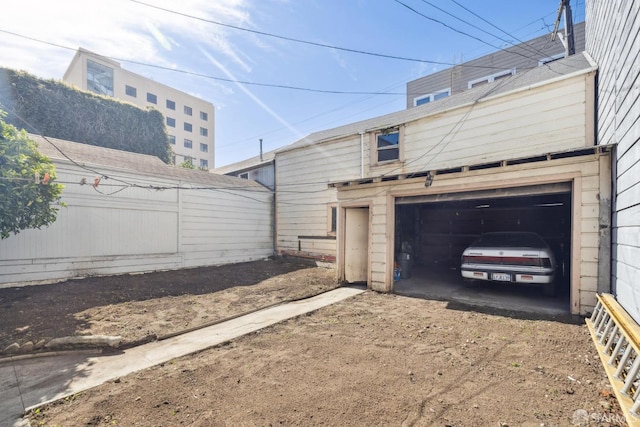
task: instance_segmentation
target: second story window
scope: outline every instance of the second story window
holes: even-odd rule
[[[166,108],[171,110],[175,110],[176,109],[176,105],[174,101],[167,99],[166,102]]]
[[[451,92],[450,88],[446,89],[429,94],[414,98],[414,106],[417,106],[432,102],[450,96]]]
[[[376,140],[375,149],[375,161],[378,163],[382,163],[392,161],[400,160],[400,132],[398,128],[389,128],[381,131],[375,134],[375,142]]]
[[[200,167],[203,168],[208,168],[208,160],[206,159],[200,159]]]
[[[137,97],[137,89],[134,87],[127,85],[125,85],[125,91],[126,95],[134,97]]]

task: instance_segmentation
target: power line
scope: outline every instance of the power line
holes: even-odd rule
[[[137,0],[128,0],[134,3],[166,12],[212,24],[260,35],[298,43],[348,52],[353,53],[378,57],[397,60],[430,64],[439,65],[453,66],[458,64],[448,62],[438,61],[414,58],[379,53],[344,47],[309,41],[262,31],[249,29],[228,24],[196,16],[150,4]],[[480,66],[470,66],[468,67],[479,68],[485,68],[496,69],[496,67]]]

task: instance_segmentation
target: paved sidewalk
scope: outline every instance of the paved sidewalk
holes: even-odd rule
[[[313,311],[362,293],[362,289],[346,288],[340,288],[303,300],[284,304],[262,310],[221,323],[164,340],[150,343],[129,349],[114,355],[67,354],[10,361],[0,364],[0,426],[21,426],[24,411],[51,401],[57,400],[96,386],[113,379],[192,353],[197,352],[288,319]]]

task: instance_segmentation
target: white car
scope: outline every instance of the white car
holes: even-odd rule
[[[527,284],[542,286],[545,295],[551,295],[555,293],[554,283],[556,264],[552,250],[540,236],[531,232],[493,232],[483,234],[463,252],[461,259],[461,275],[466,279]]]

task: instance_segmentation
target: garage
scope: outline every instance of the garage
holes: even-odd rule
[[[594,309],[596,292],[610,292],[610,173],[609,152],[600,146],[526,161],[505,161],[490,167],[483,166],[438,170],[368,179],[336,182],[339,215],[337,268],[339,281],[350,282],[345,274],[354,265],[366,264],[368,268],[357,278],[373,290],[462,303],[467,306],[550,315],[587,315]],[[498,282],[482,280],[464,281],[461,274],[461,254],[477,237],[488,232],[532,232],[542,237],[556,262],[555,296],[546,296],[538,286],[513,285],[510,281]],[[362,210],[357,227],[367,232],[352,242],[353,226],[345,223],[346,215],[353,210]],[[396,281],[396,266],[407,266]],[[357,253],[358,264],[352,258]]]
[[[527,311],[545,312],[551,314],[568,313],[570,309],[571,211],[572,187],[570,182],[490,190],[403,197],[396,197],[394,253],[395,263],[400,269],[400,279],[394,283],[394,292],[402,294],[409,294],[506,308],[519,307]],[[555,277],[553,281],[554,295],[544,294],[542,286],[488,281],[472,281],[462,278],[460,269],[462,252],[482,234],[489,232],[532,232],[537,234],[547,243],[555,258]]]

